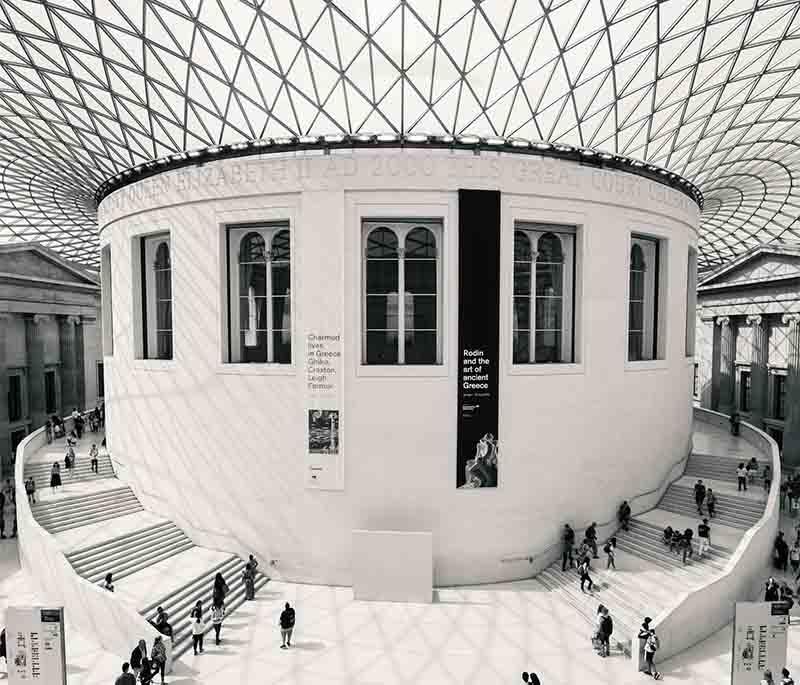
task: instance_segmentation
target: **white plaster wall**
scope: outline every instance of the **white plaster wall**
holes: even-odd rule
[[[553,542],[566,517],[579,525],[611,518],[620,500],[657,486],[686,448],[691,426],[692,362],[685,357],[686,250],[696,243],[697,208],[676,192],[626,174],[598,171],[563,162],[505,156],[395,150],[334,155],[294,155],[219,162],[142,181],[109,197],[100,207],[101,243],[112,243],[114,357],[106,357],[109,440],[121,477],[130,481],[146,505],[178,520],[198,542],[277,561],[277,573],[295,581],[350,583],[352,529],[432,531],[436,584],[470,583],[527,576],[529,564],[501,563],[503,557],[535,554]],[[500,483],[498,489],[456,490],[457,188],[483,188],[503,190],[502,237],[500,424]],[[360,365],[360,216],[435,216],[443,218],[443,366],[436,368],[399,368],[383,375]],[[222,364],[223,307],[220,226],[226,222],[291,218],[295,362],[291,368],[270,369]],[[511,254],[514,218],[579,224],[578,364],[556,367],[511,368]],[[344,350],[344,491],[305,489],[305,408],[301,334],[340,323]],[[132,237],[162,230],[172,233],[174,361],[134,360],[132,264]],[[665,360],[626,364],[628,254],[631,231],[656,235],[666,240]]]

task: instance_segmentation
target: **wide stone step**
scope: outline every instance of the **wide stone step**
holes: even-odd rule
[[[716,510],[721,511],[730,510],[751,512],[759,514],[763,513],[765,502],[747,497],[726,493],[715,492],[716,500]],[[695,502],[693,490],[685,486],[674,484],[667,489],[665,495],[677,496],[685,500],[693,506]]]
[[[39,512],[35,515],[35,519],[41,524],[57,521],[63,521],[76,519],[93,514],[104,509],[117,506],[124,503],[139,502],[133,493],[120,493],[115,496],[101,499],[97,501],[87,502],[73,509],[67,508],[60,508],[54,511],[50,510]]]
[[[758,521],[763,515],[763,508],[754,509],[734,507],[729,502],[720,506],[715,506],[715,518],[726,517],[739,518],[743,520],[754,521]],[[667,491],[662,501],[669,501],[678,505],[688,507],[693,513],[693,517],[699,517],[695,501],[682,496]],[[703,504],[703,516],[707,517],[707,507]]]
[[[712,521],[718,524],[743,530],[751,528],[755,523],[755,521],[743,520],[739,518],[716,516]],[[696,510],[666,501],[662,501],[659,505],[659,509],[682,515],[689,517],[693,516],[697,517]]]
[[[128,533],[106,540],[101,543],[84,548],[75,550],[67,555],[68,560],[72,563],[78,563],[89,557],[98,556],[102,556],[107,550],[115,548],[120,541],[133,540],[143,536],[146,536],[156,531],[161,530],[165,531],[176,527],[174,523],[170,521],[162,521],[145,528],[136,531],[132,533]]]
[[[697,559],[696,554],[693,559],[687,559],[687,563],[683,564],[682,557],[670,552],[666,547],[662,550],[656,549],[649,544],[645,544],[635,538],[618,540],[620,550],[636,556],[644,560],[665,568],[665,572],[669,568],[671,573],[681,574],[688,582],[707,581],[722,569],[720,565],[707,559]]]
[[[137,572],[194,547],[193,543],[185,535],[183,539],[177,539],[167,544],[160,544],[144,553],[140,553],[125,559],[120,560],[102,570],[96,570],[86,577],[90,582],[102,582],[107,572],[112,572],[115,581],[125,578]]]
[[[123,516],[143,510],[139,501],[131,503],[126,503],[117,507],[105,509],[99,511],[82,519],[72,519],[65,521],[55,521],[45,524],[41,524],[49,533],[57,533],[66,530]]]

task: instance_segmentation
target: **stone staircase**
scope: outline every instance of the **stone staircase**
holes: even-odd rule
[[[606,555],[601,551],[605,541],[598,543],[599,559],[593,560],[590,574],[595,584],[593,593],[581,593],[579,577],[575,569],[562,570],[560,559],[535,577],[550,592],[555,592],[587,621],[587,641],[594,630],[597,608],[601,603],[609,608],[614,624],[613,644],[627,654],[631,652],[631,640],[645,616],[656,617],[678,597],[689,590],[705,585],[725,569],[735,549],[720,545],[715,539],[715,526],[725,526],[742,532],[756,523],[763,514],[765,503],[746,493],[738,494],[717,481],[732,470],[733,478],[726,478],[725,482],[736,483],[735,471],[738,461],[730,457],[713,457],[709,455],[691,455],[685,475],[701,479],[714,490],[717,497],[716,516],[712,521],[711,549],[699,560],[696,555],[684,565],[680,554],[673,552],[662,542],[663,528],[641,516],[632,518],[629,531],[617,531],[617,570],[606,571]],[[699,520],[691,486],[686,479],[671,485],[651,514],[663,513],[666,520],[674,519],[676,515],[691,517],[694,523],[696,553],[696,527]],[[580,541],[583,531],[576,529],[576,539]]]
[[[129,486],[119,485],[109,456],[99,458],[99,474],[91,473],[89,456],[78,454],[74,475],[66,476],[62,467],[62,479],[65,487],[83,481],[92,481],[81,484],[82,494],[69,496],[49,495],[50,462],[36,462],[25,466],[25,477],[35,477],[38,489],[48,488],[46,498],[30,507],[37,523],[53,534],[145,511]],[[135,581],[137,573],[145,572],[156,564],[167,561],[178,555],[191,555],[193,550],[201,550],[171,521],[164,519],[153,523],[151,516],[148,522],[126,533],[66,553],[66,557],[77,574],[93,583],[100,583],[108,572],[112,573],[115,584],[126,578]],[[188,615],[197,600],[203,600],[208,630],[212,630],[210,614],[214,576],[222,572],[231,589],[226,599],[226,610],[228,615],[245,602],[245,592],[242,576],[245,562],[235,555],[230,555],[220,562],[205,569],[189,582],[149,603],[138,611],[148,620],[155,619],[155,609],[160,605],[168,614],[173,630],[173,658],[178,658],[191,647],[191,621]],[[259,573],[255,582],[257,592],[270,579]]]
[[[737,467],[742,461],[731,457],[706,454],[691,454],[684,475],[696,478],[707,478],[723,482],[737,484]],[[758,466],[757,478],[753,484],[748,484],[748,487],[755,487],[762,488],[763,481],[761,477],[765,466],[769,465],[767,461],[757,460]]]

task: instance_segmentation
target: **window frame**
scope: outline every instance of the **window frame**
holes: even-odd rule
[[[134,311],[134,334],[135,366],[139,368],[162,370],[174,368],[176,356],[175,341],[175,281],[174,276],[176,267],[174,245],[171,230],[164,229],[132,236],[132,262],[134,278],[133,286],[134,294],[132,300]],[[171,355],[167,357],[157,357],[158,341],[156,329],[157,322],[156,279],[154,266],[158,248],[162,242],[166,242],[169,250],[170,270],[170,321]],[[151,354],[153,349],[157,350],[155,354]]]
[[[750,365],[737,366],[736,389],[736,406],[739,412],[746,414],[752,412],[752,373]]]
[[[104,363],[101,359],[96,362],[96,373],[97,395],[97,399],[105,399],[105,392],[104,394],[105,387],[104,382],[105,372]]]
[[[58,413],[60,405],[60,392],[59,383],[60,377],[58,366],[46,366],[44,370],[43,377],[45,408],[45,413],[49,416],[55,413]],[[47,381],[48,374],[52,374],[53,380],[53,398],[54,402],[51,409],[48,404]]]
[[[686,323],[685,356],[688,358],[694,358],[696,349],[697,290],[698,256],[697,249],[690,245],[687,251],[686,303]]]
[[[288,217],[284,219],[276,219],[226,222],[223,226],[225,300],[224,305],[226,315],[223,334],[223,365],[230,368],[264,368],[293,369],[295,362],[295,311],[297,299],[295,294],[294,281],[296,267],[293,222],[292,218]],[[242,241],[251,233],[260,234],[265,243],[266,287],[266,310],[267,362],[250,362],[239,359],[234,360],[234,323],[240,321],[239,266],[239,255]],[[272,301],[275,297],[272,293],[272,262],[270,255],[272,241],[277,234],[285,230],[289,234],[289,318],[290,358],[289,362],[270,361],[270,356],[274,357],[274,333]],[[240,343],[238,338],[241,334],[240,324],[235,326],[237,337],[237,347],[241,355]]]
[[[436,216],[416,217],[410,212],[405,216],[384,217],[379,215],[363,215],[359,217],[359,249],[360,277],[359,281],[360,341],[359,364],[360,368],[373,369],[420,369],[441,368],[445,366],[444,342],[444,306],[445,218]],[[405,308],[406,302],[404,256],[406,238],[415,228],[425,228],[433,233],[436,246],[436,362],[420,364],[414,363],[405,364]],[[367,357],[367,241],[371,232],[382,227],[391,230],[397,235],[398,253],[398,281],[397,304],[398,327],[397,332],[397,364],[371,364],[366,361]]]
[[[643,231],[640,224],[637,229],[632,229],[628,235],[625,277],[626,282],[624,355],[626,371],[635,371],[666,368],[668,363],[667,359],[668,343],[668,321],[665,315],[669,302],[669,276],[668,272],[669,238],[648,229]],[[631,256],[632,250],[637,241],[648,241],[655,244],[655,266],[653,270],[652,339],[649,343],[652,357],[638,360],[630,360],[630,312],[631,292],[630,288]]]
[[[108,243],[101,247],[101,267],[100,271],[101,293],[101,317],[102,339],[102,356],[113,356],[114,352],[113,307],[113,288],[112,245]]]
[[[580,229],[578,225],[515,219],[512,224],[511,249],[512,268],[511,281],[511,367],[527,367],[534,366],[543,367],[571,365],[576,363],[576,332],[578,276],[578,240]],[[554,234],[560,240],[563,259],[562,282],[561,335],[561,356],[569,360],[556,362],[536,361],[536,332],[541,329],[536,328],[536,308],[538,296],[536,290],[537,257],[539,241],[547,234]],[[517,262],[515,253],[516,235],[518,231],[524,233],[530,242],[531,256],[530,291],[527,296],[530,304],[529,315],[529,362],[517,362],[514,358],[514,344],[517,330],[514,326],[515,300],[519,297],[514,291],[514,280]],[[569,236],[569,250],[564,250],[564,240],[562,236]]]
[[[698,400],[700,396],[699,379],[699,362],[695,361],[693,364],[693,397]]]
[[[769,418],[773,421],[785,424],[786,418],[786,401],[788,378],[788,373],[786,369],[780,368],[770,368],[769,407]],[[779,416],[778,410],[778,404],[780,396],[778,385],[783,388],[784,408],[783,416]]]
[[[7,373],[8,393],[6,414],[8,418],[8,425],[12,427],[23,425],[27,423],[29,416],[27,409],[27,395],[26,370],[23,368],[9,368]],[[11,378],[19,378],[19,417],[12,418],[11,410],[12,406],[11,400]]]

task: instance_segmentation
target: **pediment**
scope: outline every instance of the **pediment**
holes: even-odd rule
[[[9,274],[21,276],[27,279],[51,281],[79,284],[87,286],[98,286],[97,281],[81,268],[62,259],[57,254],[38,245],[29,245],[23,246],[8,245],[0,247],[0,274]]]
[[[722,269],[710,275],[699,284],[701,289],[719,288],[729,286],[765,284],[775,281],[783,281],[787,279],[796,278],[800,279],[800,248],[795,248],[763,246],[744,255]]]

